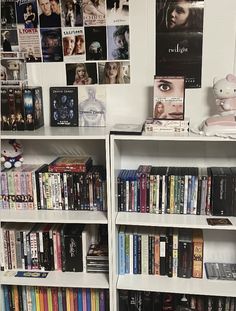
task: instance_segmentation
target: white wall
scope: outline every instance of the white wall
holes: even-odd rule
[[[129,123],[143,122],[146,118],[152,114],[152,89],[155,66],[155,0],[130,0],[130,19],[131,63],[131,85],[108,85],[103,87],[107,87],[107,124],[122,123]],[[236,30],[236,0],[205,0],[204,22],[203,53],[202,85],[201,89],[192,89],[186,90],[186,106],[185,104],[186,117],[190,117],[191,125],[198,125],[204,117],[214,112],[214,99],[212,93],[212,81],[215,76],[224,77],[228,73],[236,73],[235,54]],[[49,63],[45,64],[28,64],[29,85],[42,85],[44,89],[45,123],[49,125],[49,86],[66,86],[65,67],[64,63]]]

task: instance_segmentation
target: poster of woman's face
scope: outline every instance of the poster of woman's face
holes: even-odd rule
[[[154,79],[154,91],[153,114],[153,118],[161,120],[165,119],[168,120],[184,120],[184,95],[185,91],[184,84],[184,77],[174,77],[156,76]]]

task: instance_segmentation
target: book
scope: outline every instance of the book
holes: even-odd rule
[[[64,156],[57,157],[53,162],[49,163],[48,170],[50,172],[60,173],[69,172],[87,172],[92,165],[92,161],[91,157],[87,156],[82,156],[78,155],[78,156]]]
[[[178,277],[185,278],[191,278],[192,274],[192,230],[190,229],[181,229],[183,228],[179,229],[178,252]]]
[[[74,87],[50,87],[50,125],[52,126],[71,127],[78,126],[78,88]]]
[[[141,135],[142,133],[143,128],[143,124],[116,124],[111,128],[110,133],[110,134],[125,135]]]
[[[201,229],[193,229],[192,244],[193,244],[192,249],[193,247],[193,254],[192,273],[192,277],[195,278],[202,278],[203,276],[203,252],[204,248],[203,233]]]

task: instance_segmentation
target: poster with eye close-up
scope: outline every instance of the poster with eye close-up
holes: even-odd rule
[[[174,75],[179,76],[185,76],[185,80],[186,88],[201,88],[202,57],[203,22],[204,4],[204,0],[198,0],[193,1],[187,0],[165,0],[156,0],[156,75],[170,76]]]
[[[185,95],[184,76],[154,76],[154,89],[153,112],[153,118],[160,120],[184,120],[184,93]]]

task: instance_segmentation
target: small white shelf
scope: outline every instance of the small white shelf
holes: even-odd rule
[[[117,283],[117,289],[136,290],[150,291],[163,292],[170,292],[184,294],[186,294],[224,296],[236,297],[236,281],[225,281],[202,279],[196,279],[192,278],[188,279],[184,278],[170,278],[167,276],[143,275],[126,275],[124,276],[119,276]]]
[[[190,228],[196,228],[218,230],[236,230],[236,221],[235,217],[227,217],[232,223],[232,225],[222,226],[211,226],[207,224],[206,218],[218,218],[216,217],[196,215],[189,215],[167,214],[157,214],[145,213],[123,212],[118,212],[116,218],[116,224],[119,225],[155,226],[166,227]]]
[[[17,271],[6,271],[4,272],[0,272],[0,285],[12,285],[35,286],[60,287],[65,287],[88,288],[101,288],[105,289],[109,288],[108,274],[96,273],[87,273],[71,272],[51,271],[46,278],[37,278],[17,277],[13,276]]]
[[[213,136],[207,136],[195,134],[190,132],[190,133],[181,134],[177,133],[175,134],[171,133],[167,133],[149,134],[144,133],[141,135],[113,135],[111,136],[116,140],[127,140],[146,141],[207,141],[214,141],[218,142],[222,141],[226,142],[227,141],[236,141],[236,140],[232,138],[228,138]]]
[[[109,129],[106,127],[71,127],[67,128],[61,127],[50,127],[45,126],[34,131],[1,131],[1,139],[23,139],[28,140],[32,139],[37,140],[43,139],[64,140],[71,140],[78,139],[83,140],[92,139],[97,140],[101,139],[105,140],[106,137],[109,133]]]
[[[0,222],[26,222],[49,223],[72,223],[103,224],[108,224],[107,216],[107,212],[93,211],[76,211],[54,210],[0,210]]]

